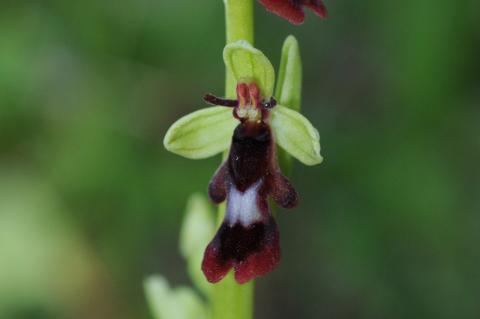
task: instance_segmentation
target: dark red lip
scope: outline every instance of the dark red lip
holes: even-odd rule
[[[322,18],[326,18],[328,15],[327,8],[321,0],[259,0],[260,3],[269,11],[277,15],[286,19],[293,24],[298,25],[303,23],[305,18],[303,7],[305,6],[311,9],[317,15]]]
[[[224,220],[217,233],[206,249],[202,265],[202,269],[208,281],[214,283],[220,281],[233,267],[235,274],[235,278],[238,283],[245,283],[256,277],[261,276],[273,270],[279,262],[280,256],[279,234],[276,223],[271,214],[267,200],[271,198],[282,207],[289,208],[295,207],[298,202],[298,196],[295,190],[288,180],[281,173],[277,163],[274,138],[266,117],[259,121],[241,120],[233,134],[229,156],[216,172],[209,185],[209,195],[212,201],[218,204],[226,200],[227,206]],[[251,90],[252,84],[239,84],[238,93],[238,105],[244,105],[250,103],[260,104],[261,98],[255,89]],[[236,104],[229,100],[224,104]],[[216,101],[216,97],[208,100]]]

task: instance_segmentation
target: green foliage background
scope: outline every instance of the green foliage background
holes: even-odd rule
[[[175,284],[188,284],[185,266],[178,250],[178,235],[187,196],[205,188],[220,159],[190,161],[168,153],[161,147],[164,133],[173,120],[202,106],[203,93],[223,93],[224,68],[221,56],[224,43],[223,8],[221,0],[183,1],[126,0],[120,3],[105,1],[10,1],[0,2],[0,319],[46,318],[150,318],[141,286],[145,275],[161,272]],[[301,45],[304,68],[303,113],[319,128],[325,162],[315,168],[296,165],[292,179],[301,195],[301,206],[294,211],[279,214],[283,254],[279,269],[257,282],[256,313],[258,318],[400,318],[471,319],[480,317],[480,169],[480,30],[478,1],[397,1],[328,1],[331,18],[321,22],[309,14],[304,26],[296,28],[256,6],[256,44],[278,67],[281,45],[287,34],[294,33]]]

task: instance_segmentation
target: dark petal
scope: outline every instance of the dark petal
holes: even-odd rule
[[[306,0],[304,4],[312,10],[313,10],[315,14],[316,14],[322,18],[327,18],[328,14],[327,9],[323,2],[320,0]]]
[[[216,95],[210,94],[206,94],[203,99],[204,99],[204,101],[212,105],[224,106],[229,107],[234,107],[238,106],[238,102],[237,100],[225,99],[214,96]]]
[[[276,224],[271,216],[266,222],[258,222],[245,227],[239,223],[232,226],[223,223],[216,235],[205,251],[204,258],[202,264],[202,269],[208,281],[212,283],[220,281],[228,272],[232,265],[235,270],[235,278],[238,283],[245,283],[256,277],[261,276],[273,270],[278,263],[280,258],[279,236]]]
[[[270,188],[270,195],[278,205],[288,209],[296,207],[298,204],[298,195],[295,189],[288,179],[279,172],[277,172],[272,179],[272,184]]]
[[[298,1],[286,0],[259,0],[260,3],[265,6],[267,10],[282,17],[286,19],[292,23],[297,25],[303,23],[305,16],[301,4],[298,3]]]
[[[226,183],[227,165],[226,163],[223,163],[215,173],[212,179],[209,184],[208,189],[209,197],[214,203],[218,204],[224,201],[226,197]]]

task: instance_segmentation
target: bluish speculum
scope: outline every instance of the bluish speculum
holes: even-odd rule
[[[202,265],[202,269],[209,282],[219,282],[233,267],[237,282],[243,283],[269,272],[277,265],[280,259],[279,234],[275,221],[271,214],[268,203],[269,196],[282,207],[291,208],[297,205],[298,199],[296,191],[290,183],[281,173],[276,160],[275,143],[268,121],[269,109],[276,105],[273,97],[266,103],[260,95],[260,91],[255,83],[239,83],[237,87],[237,100],[227,100],[208,95],[204,98],[210,103],[233,107],[233,114],[240,122],[234,131],[230,151],[226,160],[216,172],[209,185],[209,197],[216,203],[227,202],[224,220],[217,233],[206,249]]]

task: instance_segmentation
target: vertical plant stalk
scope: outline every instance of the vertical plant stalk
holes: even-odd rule
[[[223,0],[225,4],[226,30],[226,44],[227,44],[241,40],[245,40],[254,46],[254,28],[253,5],[253,0]],[[228,70],[226,70],[226,97],[231,98],[236,98],[235,87],[236,83]]]
[[[211,296],[212,319],[253,319],[253,308],[254,288],[253,281],[239,286],[234,279],[232,271],[222,281],[214,285]],[[253,0],[224,0],[225,6],[226,28],[226,40],[227,44],[240,40],[245,40],[249,42],[253,45],[254,35],[253,8]],[[234,98],[236,83],[231,73],[226,69],[226,88],[225,93],[227,98]],[[218,220],[220,224],[225,214],[225,204],[220,204],[218,212]]]

